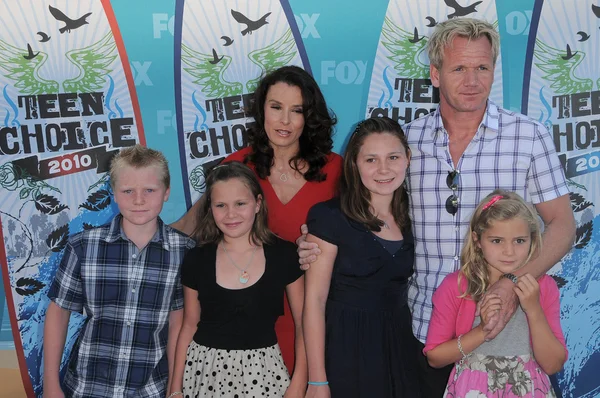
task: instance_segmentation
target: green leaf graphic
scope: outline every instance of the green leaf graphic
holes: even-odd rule
[[[238,82],[229,82],[225,80],[223,76],[225,71],[231,63],[232,58],[224,54],[222,59],[214,65],[210,61],[214,60],[212,55],[203,54],[195,51],[183,44],[181,48],[182,53],[181,58],[183,68],[188,74],[194,78],[193,83],[199,86],[200,91],[208,98],[221,98],[236,95],[241,95],[243,88],[242,84]]]
[[[111,66],[117,57],[116,44],[110,31],[109,33],[96,43],[84,48],[72,50],[66,53],[66,57],[79,68],[79,73],[77,77],[65,80],[63,84],[65,92],[93,92],[101,90],[105,85],[107,76],[113,70]]]
[[[28,60],[23,57],[29,53],[26,49],[20,49],[0,40],[0,72],[7,78],[15,82],[14,87],[23,95],[54,94],[59,92],[59,86],[58,82],[44,79],[39,76],[39,70],[48,58],[47,54],[41,51],[33,58]]]
[[[413,34],[402,29],[393,23],[390,19],[386,17],[382,29],[382,44],[391,54],[388,58],[394,62],[394,68],[400,76],[413,79],[424,79],[429,78],[429,65],[423,63],[420,59],[427,46],[428,38],[424,36],[423,39],[413,44],[409,40],[413,38]]]
[[[250,60],[261,68],[261,75],[255,79],[250,80],[246,84],[246,88],[248,93],[254,92],[262,76],[271,71],[286,65],[289,65],[290,61],[296,56],[297,52],[291,29],[288,29],[280,38],[270,45],[264,48],[252,51],[248,55]]]
[[[538,62],[534,62],[539,69],[544,72],[543,79],[551,83],[550,86],[555,94],[570,94],[588,91],[591,91],[593,87],[593,81],[590,79],[584,79],[576,77],[574,73],[576,69],[585,57],[585,53],[580,51],[574,52],[572,57],[566,61],[563,57],[567,55],[565,50],[561,50],[551,47],[536,38],[536,46],[534,52],[534,56]]]

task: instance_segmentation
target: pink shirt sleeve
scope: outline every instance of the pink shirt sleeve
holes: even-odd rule
[[[429,325],[426,342],[423,353],[430,351],[439,345],[455,338],[456,322],[459,310],[460,304],[457,275],[457,272],[447,276],[436,290],[433,296],[433,310],[431,319]]]
[[[540,286],[540,302],[549,325],[554,335],[564,347],[566,356],[568,357],[568,350],[566,346],[564,335],[560,323],[560,303],[558,286],[552,277],[545,274],[538,282]]]

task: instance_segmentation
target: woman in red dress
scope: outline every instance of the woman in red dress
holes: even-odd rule
[[[257,174],[267,202],[269,228],[281,238],[293,242],[301,235],[300,226],[305,223],[309,210],[314,204],[334,198],[342,166],[342,158],[331,151],[333,146],[332,135],[336,119],[327,107],[324,97],[315,80],[304,70],[295,66],[286,66],[270,72],[260,82],[254,94],[254,99],[248,113],[256,121],[248,131],[249,146],[228,156],[224,161],[240,161],[245,163]],[[280,317],[276,327],[278,339],[286,366],[291,372],[294,367],[294,325],[289,308],[286,302],[284,316]],[[195,229],[195,204],[189,212],[172,226],[191,235]],[[307,366],[303,359],[296,366]],[[304,345],[303,340],[295,343],[300,344]]]

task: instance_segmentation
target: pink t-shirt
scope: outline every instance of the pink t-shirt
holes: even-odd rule
[[[440,345],[472,330],[476,309],[476,302],[468,298],[458,298],[466,289],[466,280],[462,276],[460,289],[458,283],[459,270],[446,277],[433,295],[433,313],[429,325],[428,333],[425,347],[423,351],[425,353]],[[553,333],[563,346],[568,356],[568,351],[565,344],[565,340],[560,323],[560,305],[558,288],[553,278],[545,274],[538,281],[540,288],[540,303],[549,325]]]

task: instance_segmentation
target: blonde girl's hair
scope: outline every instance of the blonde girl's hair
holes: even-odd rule
[[[459,288],[461,284],[461,278],[465,278],[467,284],[466,289],[460,297],[470,296],[475,302],[480,300],[490,285],[490,278],[488,266],[482,251],[476,243],[481,240],[482,233],[492,226],[495,221],[504,221],[518,218],[526,222],[529,228],[531,244],[528,256],[525,263],[537,256],[542,244],[541,225],[539,216],[532,205],[524,201],[522,197],[515,193],[503,190],[496,190],[480,202],[472,217],[461,255],[461,268],[458,278]],[[476,240],[473,235],[477,236]]]

